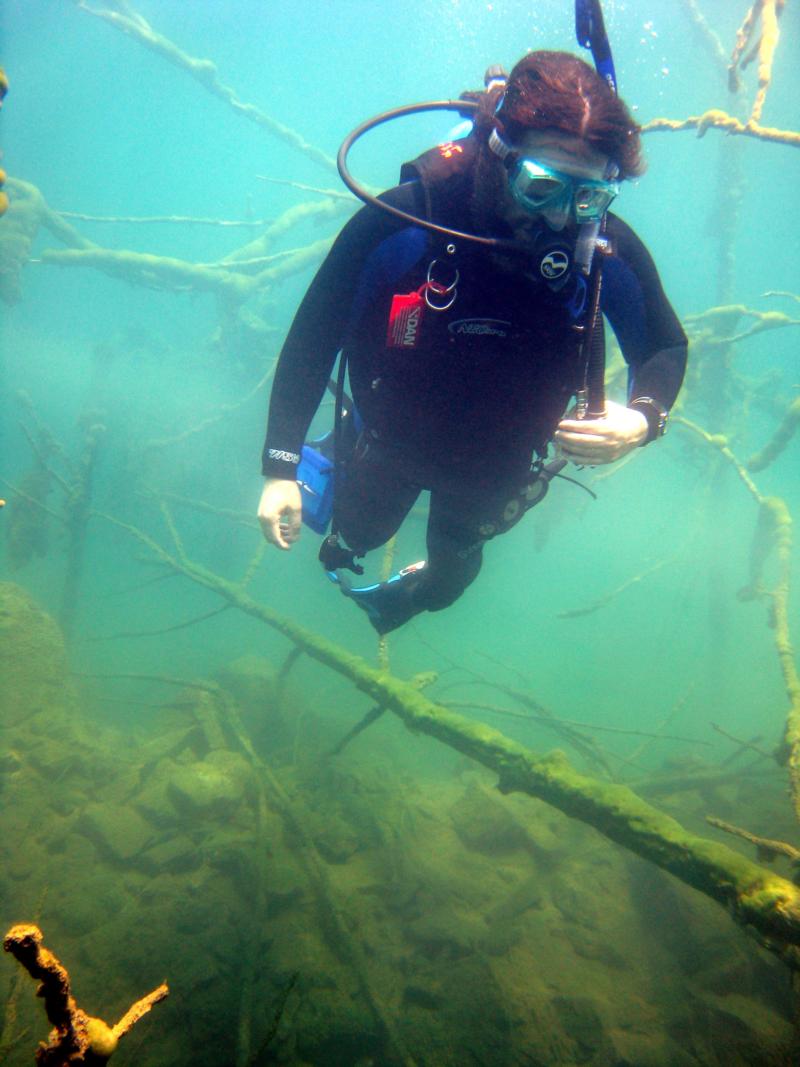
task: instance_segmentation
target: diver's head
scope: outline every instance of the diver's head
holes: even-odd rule
[[[551,230],[558,232],[585,223],[599,223],[618,192],[617,169],[607,155],[597,151],[582,138],[554,129],[524,131],[513,150],[495,134],[489,143],[506,164],[507,179],[498,209],[501,216],[516,231],[524,232],[543,220]]]
[[[643,172],[639,129],[625,104],[591,66],[570,52],[538,51],[526,55],[513,69],[503,92],[490,93],[475,125],[476,135],[485,141],[480,183],[484,187],[476,190],[480,216],[486,219],[489,197],[493,201],[494,213],[504,220],[518,236],[544,222],[551,230],[575,229],[581,223],[600,218],[617,192],[617,182]]]

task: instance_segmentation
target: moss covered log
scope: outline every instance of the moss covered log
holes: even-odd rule
[[[240,610],[279,631],[308,655],[346,677],[372,700],[396,714],[409,729],[429,735],[497,773],[502,792],[524,792],[597,829],[608,838],[652,862],[724,906],[737,921],[794,969],[800,969],[800,888],[730,848],[688,832],[677,821],[653,808],[626,786],[598,781],[577,772],[559,752],[542,757],[492,728],[437,705],[411,684],[371,667],[364,660],[252,599],[243,589],[187,559],[179,548],[177,559],[141,531],[109,516],[104,516],[148,546],[160,560],[198,584],[216,592]]]

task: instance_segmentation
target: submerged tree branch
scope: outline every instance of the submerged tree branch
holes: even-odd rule
[[[541,757],[488,726],[473,722],[432,702],[412,684],[370,667],[364,660],[252,599],[239,587],[189,560],[179,561],[144,532],[107,514],[103,517],[147,546],[162,563],[167,564],[194,582],[219,594],[235,607],[281,633],[306,654],[344,676],[376,704],[383,705],[399,717],[410,730],[427,734],[496,772],[502,792],[521,791],[545,801],[568,815],[593,826],[610,839],[651,861],[724,906],[735,919],[792,968],[800,968],[800,891],[793,883],[746,859],[739,853],[688,832],[673,819],[653,808],[625,786],[595,780],[577,773],[560,752]]]
[[[747,461],[747,468],[753,472],[758,472],[769,466],[785,449],[793,437],[800,423],[800,397],[797,397],[789,406],[780,425],[769,442],[757,453]]]
[[[755,121],[751,120],[745,123],[721,109],[710,109],[698,116],[690,116],[684,120],[672,120],[665,118],[656,118],[643,125],[642,132],[647,133],[696,129],[698,137],[703,137],[710,128],[720,129],[731,135],[742,135],[765,141],[782,144],[793,147],[800,147],[800,132],[761,126]]]
[[[747,841],[756,847],[759,860],[770,862],[778,855],[783,855],[794,864],[800,863],[800,850],[785,842],[761,837],[753,834],[746,830],[735,826],[713,816],[706,816],[706,822],[722,831]]]
[[[124,10],[110,6],[97,8],[82,0],[76,0],[77,6],[83,11],[110,24],[188,74],[213,95],[222,100],[238,114],[251,121],[276,138],[330,171],[336,172],[336,164],[334,159],[304,139],[300,134],[273,118],[257,106],[241,101],[233,88],[223,83],[219,78],[216,65],[209,59],[199,59],[188,54],[167,38],[153,29],[143,16],[131,10],[126,6]]]

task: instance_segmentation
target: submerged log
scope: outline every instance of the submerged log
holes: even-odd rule
[[[542,757],[487,725],[474,722],[433,702],[411,684],[370,666],[366,661],[252,599],[241,586],[233,584],[187,558],[176,539],[177,559],[141,530],[108,516],[103,516],[148,546],[158,559],[201,586],[211,589],[242,611],[277,630],[308,655],[346,677],[374,702],[397,715],[409,729],[427,734],[498,773],[501,792],[523,792],[547,802],[564,813],[594,827],[606,837],[659,866],[724,906],[736,921],[794,970],[800,970],[800,888],[728,847],[689,832],[674,819],[652,807],[626,786],[595,780],[576,771],[559,751]]]

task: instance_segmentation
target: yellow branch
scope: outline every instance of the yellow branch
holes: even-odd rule
[[[243,298],[255,288],[254,279],[243,277],[238,274],[197,265],[180,259],[143,253],[96,248],[89,249],[46,250],[41,253],[41,262],[61,266],[77,266],[94,268],[112,276],[125,279],[135,283],[172,290],[189,289],[193,291],[205,291],[227,293]]]
[[[782,453],[794,435],[800,422],[800,396],[790,405],[782,421],[780,426],[766,446],[748,460],[747,467],[750,471],[757,472],[766,468]]]
[[[111,1027],[101,1019],[87,1015],[77,1004],[71,993],[69,973],[54,954],[43,945],[41,930],[34,924],[19,924],[9,929],[2,946],[40,983],[36,994],[43,999],[46,1013],[54,1028],[50,1033],[47,1045],[40,1045],[36,1055],[37,1063],[98,1065],[107,1061],[116,1049],[119,1039],[156,1004],[169,994],[166,982],[135,1003],[115,1026]]]
[[[701,38],[721,70],[728,70],[728,57],[716,33],[711,29],[707,20],[698,7],[696,0],[683,0],[683,4],[689,17],[699,32]]]
[[[774,56],[780,36],[778,22],[778,18],[783,7],[783,0],[766,0],[762,9],[762,34],[758,49],[758,89],[750,118],[750,122],[758,122],[761,117],[772,75],[772,67]]]
[[[774,638],[790,706],[779,758],[787,763],[793,804],[796,817],[800,820],[800,679],[795,662],[789,626],[789,598],[792,546],[792,519],[785,502],[778,497],[770,497],[763,500],[762,515],[778,559],[778,579],[772,594],[772,623],[774,627]]]
[[[81,10],[110,24],[177,67],[185,71],[211,93],[225,102],[236,112],[330,171],[336,172],[336,164],[334,159],[304,139],[300,134],[274,119],[255,105],[241,101],[234,90],[220,81],[215,64],[210,60],[193,57],[179,48],[171,41],[153,29],[143,16],[131,10],[115,10],[111,7],[94,8],[82,0],[78,0],[77,5]]]
[[[755,846],[758,852],[759,859],[771,859],[778,854],[783,855],[796,864],[800,861],[800,851],[786,842],[760,837],[744,829],[728,823],[715,817],[707,816],[706,821],[711,825],[725,832],[747,841]]]
[[[778,559],[778,576],[776,584],[770,594],[772,598],[771,624],[774,630],[774,642],[789,704],[782,747],[778,757],[788,768],[793,805],[796,817],[800,822],[800,679],[795,662],[789,624],[789,603],[792,545],[792,519],[786,503],[779,497],[766,497],[760,493],[745,468],[728,447],[727,438],[722,435],[713,435],[680,415],[672,421],[689,430],[717,449],[732,466],[760,507],[752,546],[750,584],[740,594],[741,599],[750,599],[762,593],[762,571],[773,549]]]
[[[750,494],[754,497],[758,504],[762,505],[765,499],[759,491],[750,477],[745,467],[736,457],[728,446],[728,438],[720,434],[711,434],[698,425],[682,416],[673,416],[672,423],[684,427],[694,434],[702,438],[705,442],[718,450],[722,456],[734,469]]]
[[[740,89],[739,71],[747,67],[758,55],[758,88],[750,118],[751,123],[757,123],[761,116],[772,75],[772,66],[780,35],[778,21],[785,5],[785,0],[755,0],[737,33],[735,45],[728,70],[729,76],[729,88],[733,93]],[[747,53],[746,50],[753,40],[759,15],[761,16],[761,34]]]
[[[250,598],[242,589],[189,560],[178,561],[142,531],[111,516],[101,516],[149,547],[156,558],[196,583],[214,591],[240,610],[277,630],[309,656],[346,677],[372,701],[397,715],[410,730],[426,733],[499,774],[499,787],[503,792],[518,791],[539,798],[571,816],[596,827],[605,836],[653,862],[725,906],[732,916],[795,970],[800,964],[800,888],[722,845],[700,838],[645,803],[627,787],[595,780],[575,772],[561,752],[542,757],[490,727],[469,720],[432,702],[412,684],[371,667],[364,660]]]
[[[673,120],[665,118],[655,118],[642,127],[643,133],[696,129],[698,137],[703,137],[709,128],[723,129],[729,134],[747,136],[770,142],[783,144],[794,147],[800,147],[800,132],[762,126],[752,119],[744,123],[720,109],[711,109],[698,116],[691,116],[684,120]]]
[[[237,264],[224,261],[217,267],[193,263],[175,258],[125,250],[119,251],[96,247],[81,249],[58,250],[50,249],[42,252],[40,261],[47,265],[88,267],[141,286],[177,291],[213,292],[242,301],[258,290],[304,270],[322,260],[329,249],[333,238],[323,238],[305,247],[287,251],[276,257],[270,257],[268,266],[253,275],[246,275],[237,269]]]
[[[732,92],[738,91],[740,85],[738,72],[741,59],[752,37],[754,32],[758,14],[765,0],[756,0],[748,11],[736,34],[736,41],[729,65],[729,87]]]

